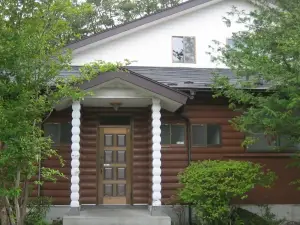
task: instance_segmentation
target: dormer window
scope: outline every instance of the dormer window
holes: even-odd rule
[[[173,63],[196,63],[195,50],[195,37],[181,36],[173,36],[172,39],[172,57]]]

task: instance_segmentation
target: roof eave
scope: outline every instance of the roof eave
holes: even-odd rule
[[[192,0],[185,2],[176,6],[147,16],[142,18],[137,19],[133,21],[113,28],[97,34],[92,35],[83,39],[73,42],[66,46],[66,48],[73,50],[75,50],[80,48],[91,44],[105,39],[122,33],[139,27],[156,21],[176,14],[182,12],[200,5],[203,5],[208,3],[224,1],[222,0]]]

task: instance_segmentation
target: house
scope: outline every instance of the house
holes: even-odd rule
[[[177,6],[97,34],[71,44],[67,47],[73,50],[72,71],[62,71],[61,76],[79,73],[79,67],[87,63],[97,60],[113,61],[137,60],[122,72],[110,72],[101,74],[89,82],[82,84],[81,89],[95,92],[93,96],[89,96],[80,102],[64,102],[56,107],[55,111],[44,125],[45,132],[52,135],[56,147],[66,161],[66,166],[62,170],[70,179],[61,179],[55,184],[46,182],[40,190],[40,195],[53,197],[54,205],[64,205],[79,221],[80,207],[87,205],[149,205],[150,211],[168,203],[179,187],[177,174],[192,161],[208,159],[224,159],[247,160],[264,164],[277,173],[280,178],[271,190],[255,189],[242,203],[249,206],[260,204],[270,204],[283,215],[294,219],[300,217],[296,213],[296,206],[300,201],[300,196],[295,187],[288,184],[298,176],[298,170],[285,167],[290,161],[290,153],[271,152],[267,142],[262,138],[258,143],[246,149],[240,146],[245,135],[236,131],[229,125],[229,120],[237,114],[229,109],[225,99],[213,99],[209,86],[215,66],[206,53],[213,39],[230,44],[232,33],[242,29],[241,25],[233,23],[231,27],[227,27],[222,20],[233,5],[246,10],[254,9],[250,3],[239,0],[192,0]],[[54,159],[43,161],[43,165],[59,168],[58,162]],[[221,66],[220,71],[234,79],[233,74],[226,68]],[[57,206],[52,210],[64,211]],[[168,220],[160,224],[171,224]]]

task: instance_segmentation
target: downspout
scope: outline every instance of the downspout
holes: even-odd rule
[[[191,126],[189,118],[184,115],[181,113],[182,114],[178,114],[185,120],[187,127],[187,137],[188,141],[187,143],[188,159],[188,165],[190,165],[191,161]],[[190,205],[188,205],[188,215],[189,225],[192,225],[192,209]]]

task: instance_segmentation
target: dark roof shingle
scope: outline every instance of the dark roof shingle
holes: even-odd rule
[[[124,67],[131,72],[136,73],[143,76],[151,79],[173,88],[178,89],[210,89],[209,85],[212,83],[212,79],[213,75],[216,71],[221,74],[229,77],[232,82],[236,79],[232,72],[228,69],[201,68],[195,68],[173,67],[160,67],[128,66]],[[71,70],[67,71],[61,71],[60,76],[80,75],[79,70],[81,66],[72,66]]]
[[[198,88],[200,89],[205,88],[209,88],[209,84],[212,84],[212,79],[214,72],[218,72],[223,75],[230,77],[230,80],[234,80],[235,78],[232,72],[228,69],[224,69],[204,68],[196,68],[174,67],[153,67],[131,66],[127,66],[126,68],[131,71],[142,75],[174,88],[184,89],[185,88],[189,89],[190,88]]]

